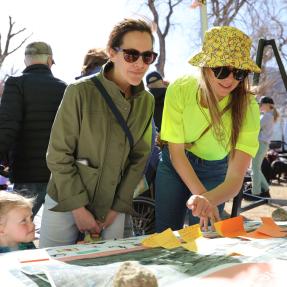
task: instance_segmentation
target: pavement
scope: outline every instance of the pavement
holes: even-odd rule
[[[260,220],[260,217],[272,217],[272,212],[280,207],[286,209],[287,211],[287,181],[285,180],[280,182],[280,185],[277,180],[273,180],[271,185],[270,186],[270,192],[272,200],[274,199],[273,203],[267,204],[265,204],[247,211],[241,213],[240,216],[241,215],[247,220]],[[225,215],[229,216],[231,211],[232,205],[232,199],[225,204],[225,210],[227,214]],[[242,204],[242,206],[244,206],[249,203],[249,202],[243,199]]]

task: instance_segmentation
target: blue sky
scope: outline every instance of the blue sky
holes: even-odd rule
[[[11,15],[16,22],[15,31],[23,27],[27,28],[27,32],[21,35],[26,35],[33,34],[26,44],[33,41],[47,41],[52,47],[56,64],[52,68],[54,75],[70,83],[80,72],[84,55],[89,48],[96,47],[105,47],[110,32],[114,24],[125,17],[139,17],[139,15],[151,16],[147,9],[139,10],[140,4],[144,1],[136,0],[81,0],[83,1],[72,0],[68,1],[54,0],[45,1],[41,0],[9,0],[1,4],[0,17],[0,30],[3,38],[6,35],[8,26],[8,16]],[[188,73],[191,68],[187,62],[192,52],[193,37],[197,37],[199,42],[199,10],[192,10],[187,8],[179,14],[174,20],[178,23],[177,28],[173,28],[170,35],[167,40],[167,59],[165,72],[167,80],[172,80],[182,74]],[[24,46],[16,52],[8,57],[4,64],[3,71],[9,71],[13,65],[15,69],[22,71],[25,67],[23,62],[24,54]],[[187,35],[185,25],[193,25],[194,29],[193,35]],[[15,47],[17,40],[21,38],[20,36],[13,42],[11,47]],[[154,71],[154,66],[149,68]],[[156,45],[155,50],[158,50]]]

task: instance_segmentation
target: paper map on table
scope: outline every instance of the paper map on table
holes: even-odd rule
[[[144,249],[140,242],[144,239],[143,235],[138,237],[129,238],[123,239],[103,241],[99,241],[95,243],[85,244],[79,244],[63,246],[59,247],[47,248],[45,249],[48,253],[51,258],[56,259],[63,261],[67,261],[97,256],[97,257],[106,256],[113,254],[129,252],[136,251]]]

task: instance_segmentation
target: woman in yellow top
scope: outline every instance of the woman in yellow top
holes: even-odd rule
[[[156,231],[160,232],[168,228],[175,230],[182,228],[186,216],[187,208],[191,209],[190,224],[196,222],[193,217],[199,217],[202,225],[206,228],[208,219],[216,220],[220,219],[218,208],[221,213],[225,202],[232,198],[239,192],[246,171],[250,163],[251,158],[255,156],[258,148],[258,135],[260,126],[258,105],[253,96],[249,92],[248,73],[253,72],[260,72],[260,68],[250,58],[251,39],[239,30],[233,27],[222,26],[224,27],[215,27],[206,32],[201,52],[190,59],[189,63],[200,68],[199,76],[187,76],[180,78],[168,87],[165,100],[161,132],[161,139],[167,142],[162,151],[162,157],[157,170],[156,183]]]

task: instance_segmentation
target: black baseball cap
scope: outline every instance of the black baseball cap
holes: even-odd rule
[[[272,98],[265,96],[264,96],[260,98],[260,102],[258,103],[263,104],[270,104],[274,105],[274,102]]]
[[[154,72],[150,72],[148,75],[147,73],[146,79],[146,83],[147,85],[155,82],[159,80],[163,80],[163,79],[159,72],[155,71],[153,71]]]

